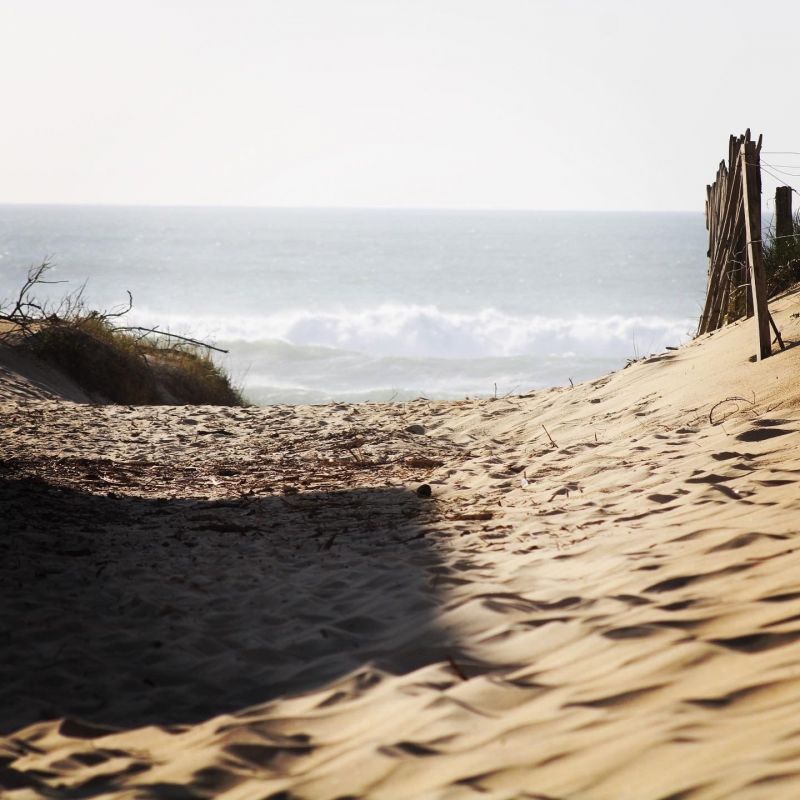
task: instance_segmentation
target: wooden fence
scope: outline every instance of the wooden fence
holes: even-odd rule
[[[698,335],[709,332],[742,317],[755,316],[758,335],[757,359],[763,359],[771,355],[770,325],[774,326],[767,307],[767,293],[762,244],[760,156],[762,137],[753,142],[748,128],[744,136],[729,138],[728,160],[720,163],[715,182],[707,188],[706,223],[709,234],[709,262],[706,300],[698,328]]]

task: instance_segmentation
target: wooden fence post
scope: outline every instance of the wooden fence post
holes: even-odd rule
[[[775,218],[776,226],[775,233],[776,237],[792,236],[794,229],[792,211],[792,188],[789,186],[780,186],[776,188],[775,197]]]
[[[760,152],[753,141],[745,141],[741,146],[741,158],[743,207],[747,244],[746,248],[752,294],[753,307],[758,333],[759,344],[757,352],[757,360],[771,356],[771,340],[766,291],[766,282],[762,246],[760,183]]]

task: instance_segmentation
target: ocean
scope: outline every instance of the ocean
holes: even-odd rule
[[[0,300],[15,295],[29,266],[48,258],[54,265],[51,278],[68,282],[44,287],[41,296],[55,299],[86,282],[85,296],[91,306],[110,310],[125,304],[128,289],[135,302],[125,324],[152,326],[208,341],[230,352],[215,356],[256,404],[455,398],[513,394],[592,378],[624,366],[627,359],[660,351],[690,338],[701,309],[706,284],[706,233],[702,213],[632,213],[405,210],[330,210],[250,208],[27,206],[0,205]]]

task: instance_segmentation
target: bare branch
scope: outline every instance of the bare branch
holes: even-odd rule
[[[139,326],[127,326],[125,327],[116,327],[115,330],[122,331],[142,331],[146,335],[152,333],[170,338],[176,339],[219,352],[227,354],[229,351],[192,338],[182,336],[155,328],[147,328]]]
[[[105,319],[116,318],[123,316],[130,312],[133,306],[133,299],[132,294],[130,290],[126,290],[128,297],[128,303],[127,307],[115,312],[104,312],[100,315]]]
[[[34,333],[35,329],[46,323],[54,324],[66,322],[76,322],[83,319],[104,321],[113,331],[142,331],[140,339],[152,334],[226,354],[230,352],[197,339],[171,333],[155,327],[149,328],[138,326],[115,326],[110,321],[124,316],[130,312],[133,306],[133,297],[130,290],[126,290],[128,304],[111,311],[87,311],[83,296],[86,285],[85,281],[77,290],[64,296],[55,307],[40,301],[31,293],[37,285],[63,283],[67,281],[52,281],[45,278],[52,265],[46,258],[41,264],[29,268],[25,280],[8,312],[4,312],[4,306],[0,305],[0,320],[12,323],[14,327],[12,331],[0,335],[20,334],[27,337]]]

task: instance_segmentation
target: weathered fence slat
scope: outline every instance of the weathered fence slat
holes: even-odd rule
[[[787,237],[793,235],[794,229],[792,211],[792,187],[788,186],[777,186],[775,193],[775,234],[777,238]]]
[[[770,328],[771,320],[767,307],[766,282],[761,235],[761,179],[760,156],[762,135],[754,142],[748,128],[742,136],[729,136],[727,163],[723,160],[718,167],[714,182],[706,188],[706,226],[709,233],[707,291],[704,307],[698,325],[698,335],[716,330],[728,322],[746,316],[755,315],[759,339],[757,359],[766,358],[771,354]]]
[[[715,236],[710,247],[709,285],[704,309],[698,330],[699,335],[718,328],[722,324],[719,320],[722,296],[725,289],[724,284],[728,282],[727,269],[731,256],[730,249],[734,241],[734,232],[736,228],[741,176],[738,166],[739,155],[736,151],[730,169],[726,171],[731,180],[725,182],[724,191],[719,177],[712,188],[716,200],[717,206],[722,212],[715,226]],[[718,172],[718,176],[722,175],[722,166]]]
[[[749,267],[754,314],[758,331],[759,347],[756,355],[759,360],[771,356],[771,339],[767,301],[766,282],[761,236],[760,165],[760,151],[761,136],[757,146],[749,141],[742,145],[740,161],[742,176],[743,209],[747,242],[747,262]]]

